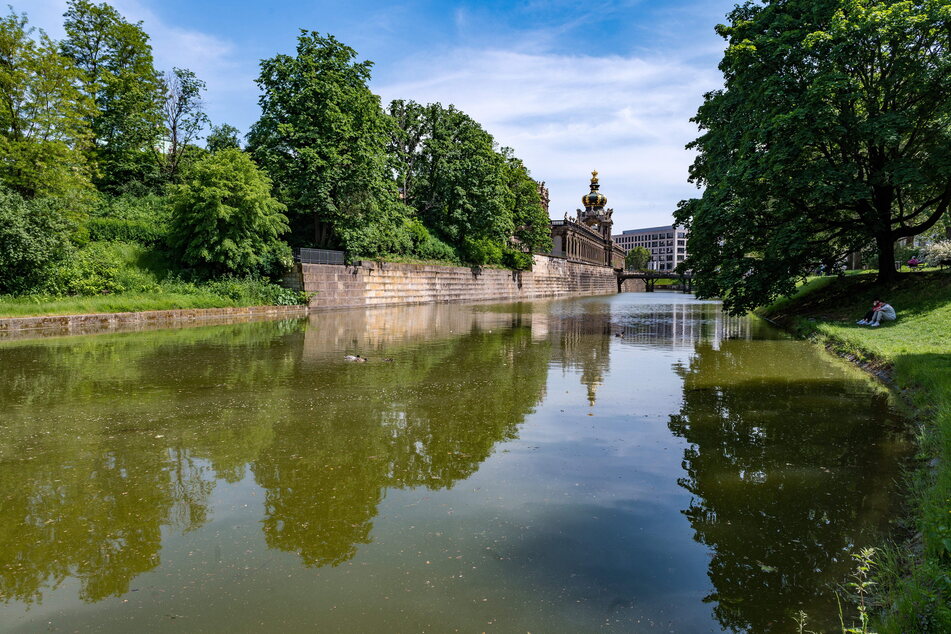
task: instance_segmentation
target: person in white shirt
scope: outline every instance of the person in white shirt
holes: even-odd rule
[[[889,304],[885,302],[879,302],[878,309],[874,313],[869,325],[872,327],[876,327],[880,325],[882,321],[892,321],[896,320],[897,316],[895,309]]]

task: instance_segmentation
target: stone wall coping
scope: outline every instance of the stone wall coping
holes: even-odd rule
[[[198,309],[176,309],[145,311],[102,313],[92,313],[65,315],[50,315],[0,318],[0,336],[27,331],[57,330],[68,333],[93,329],[107,329],[111,330],[124,325],[161,324],[219,319],[282,315],[305,315],[310,311],[307,305],[294,305],[292,306],[267,306],[225,307]]]

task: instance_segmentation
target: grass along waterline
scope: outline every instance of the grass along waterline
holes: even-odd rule
[[[951,272],[916,272],[901,275],[898,281],[883,288],[871,276],[821,277],[805,283],[797,294],[761,311],[763,315],[852,359],[887,372],[920,413],[918,468],[909,477],[910,509],[909,528],[914,537],[898,547],[885,550],[879,561],[877,597],[880,604],[880,629],[885,632],[932,632],[951,631]],[[884,299],[898,310],[898,320],[873,329],[855,324],[875,299]]]

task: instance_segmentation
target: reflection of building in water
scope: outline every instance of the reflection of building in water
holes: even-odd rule
[[[603,378],[610,365],[610,347],[612,335],[611,313],[589,312],[562,316],[555,325],[556,335],[553,339],[553,362],[560,362],[562,369],[580,370],[582,383],[587,386],[588,400],[590,405],[595,405],[597,388],[603,383]]]
[[[722,341],[733,339],[750,339],[752,335],[750,318],[744,316],[734,317],[722,312],[717,304],[659,304],[655,306],[640,306],[638,311],[620,320],[617,329],[625,343],[670,345],[675,348],[691,348],[699,341],[708,341],[718,350]]]

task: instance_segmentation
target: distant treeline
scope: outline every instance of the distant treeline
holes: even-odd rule
[[[532,251],[550,247],[547,212],[526,166],[470,117],[454,107],[397,100],[385,108],[368,87],[372,62],[357,60],[357,53],[331,36],[301,31],[295,55],[278,55],[262,61],[259,78],[261,115],[244,139],[233,125],[211,123],[204,109],[205,83],[189,69],[157,70],[143,23],[130,23],[109,4],[70,0],[64,18],[65,39],[56,41],[30,27],[27,15],[12,10],[0,20],[0,294],[89,294],[141,290],[122,270],[146,265],[152,285],[170,277],[192,281],[225,276],[274,277],[288,267],[292,245],[342,249],[352,257],[404,257],[526,268]]]

